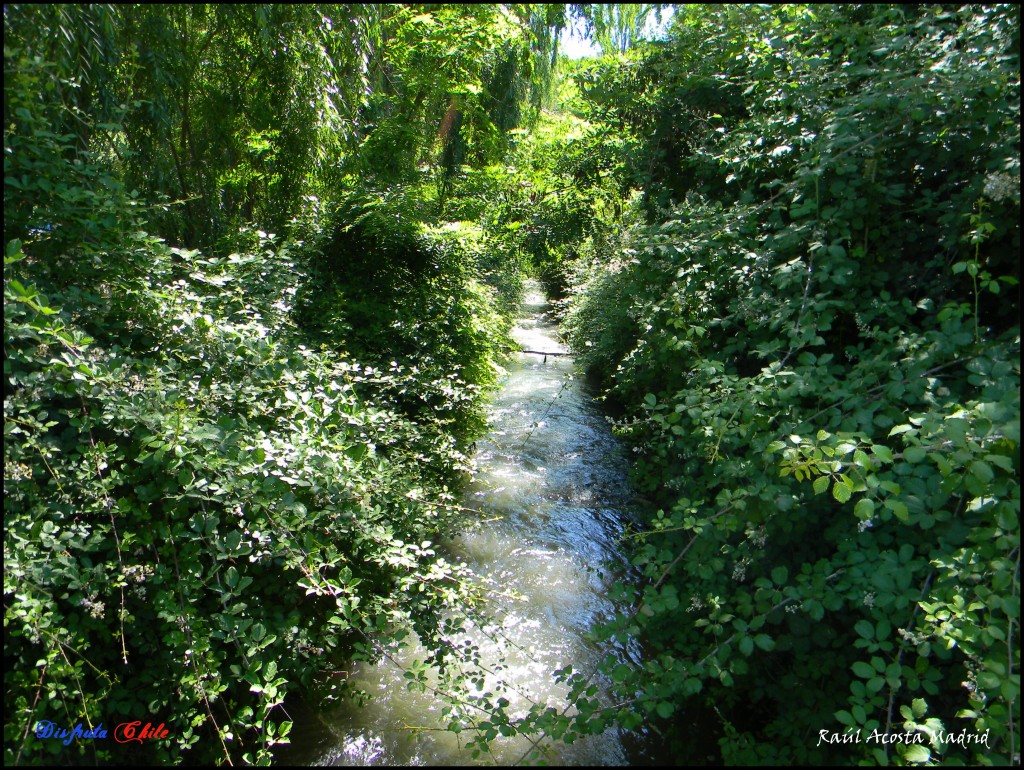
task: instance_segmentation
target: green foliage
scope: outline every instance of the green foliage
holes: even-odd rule
[[[1019,761],[1019,9],[1007,6],[680,6],[670,40],[575,66],[565,114],[545,114],[565,5],[373,6],[5,6],[5,657],[6,762],[267,762],[291,726],[281,704],[292,692],[332,699],[351,694],[331,674],[353,658],[378,659],[415,630],[427,658],[405,673],[410,688],[435,687],[448,701],[449,725],[482,757],[499,735],[541,740],[653,725],[674,737],[679,757],[704,762],[713,737],[724,763],[1010,763]],[[448,641],[478,612],[473,576],[434,551],[437,533],[466,525],[453,500],[499,359],[526,268],[560,298],[577,356],[621,413],[615,429],[634,446],[636,487],[656,504],[647,528],[633,537],[644,585],[615,589],[634,608],[597,631],[598,638],[644,636],[651,654],[641,667],[612,656],[596,675],[561,669],[572,708],[517,711],[474,670],[478,651]],[[164,720],[172,738],[124,750],[35,740],[35,721],[93,725],[119,714]],[[648,5],[590,12],[608,47],[628,48]],[[807,736],[842,730],[923,733],[926,745],[817,744]],[[620,696],[614,709],[600,704],[593,676],[605,676]],[[984,747],[940,740],[964,728],[987,736]]]
[[[332,197],[340,180],[350,173],[385,184],[415,179],[421,164],[437,169],[442,202],[465,163],[476,166],[497,161],[507,147],[507,133],[519,125],[531,93],[535,36],[530,9],[523,18],[502,13],[494,5],[436,6],[425,10],[402,6],[200,5],[177,6],[92,6],[87,9],[23,5],[5,6],[5,26],[16,46],[5,52],[5,71],[16,66],[21,80],[40,79],[32,67],[47,71],[46,89],[5,107],[5,124],[28,138],[27,153],[51,152],[56,141],[62,151],[98,152],[98,142],[116,164],[120,182],[154,207],[149,221],[173,243],[230,250],[223,242],[245,224],[280,232],[302,209],[304,196]],[[37,121],[37,113],[56,104],[66,113]],[[40,142],[39,129],[53,133]]]
[[[606,133],[570,115],[547,116],[535,125],[533,131],[516,142],[505,169],[487,169],[493,180],[489,194],[493,202],[481,215],[485,232],[495,247],[505,253],[520,255],[535,275],[542,280],[551,296],[560,297],[564,294],[566,269],[576,260],[585,239],[591,236],[599,240],[609,236],[621,211],[620,189],[623,181],[623,167],[618,161],[619,144]]]
[[[266,228],[282,226],[295,211],[300,194],[306,190],[326,128],[339,117],[328,98],[326,73],[334,74],[339,56],[324,40],[324,19],[310,7],[226,6],[131,7],[91,6],[87,9],[17,5],[5,7],[5,20],[22,70],[30,63],[47,71],[48,81],[26,108],[32,115],[58,104],[68,113],[65,117],[47,115],[50,131],[75,142],[79,153],[103,153],[112,161],[120,181],[150,203],[161,206],[164,213],[151,212],[151,219],[175,242],[211,244],[249,219]]]
[[[124,8],[120,16],[120,45],[125,59],[119,64],[120,90],[136,101],[124,122],[129,156],[127,169],[130,180],[153,201],[172,199],[176,203],[157,224],[169,239],[191,245],[213,245],[218,238],[249,221],[261,228],[279,230],[297,210],[300,195],[308,191],[318,152],[345,115],[339,115],[328,76],[345,73],[346,51],[336,51],[328,39],[331,20],[312,6],[143,6]]]
[[[477,589],[465,566],[448,562],[430,546],[438,533],[465,525],[453,493],[471,465],[466,449],[482,426],[481,397],[497,375],[497,354],[511,343],[491,285],[515,285],[514,263],[464,246],[465,237],[392,216],[430,208],[418,190],[389,196],[354,194],[339,206],[309,194],[347,179],[337,173],[340,148],[359,147],[359,136],[329,136],[352,92],[329,79],[358,66],[341,33],[361,11],[266,7],[87,8],[5,6],[5,459],[5,761],[10,764],[231,762],[266,763],[291,729],[283,699],[299,691],[314,699],[349,696],[334,673],[354,658],[377,659],[413,629],[428,649],[442,656],[453,622],[473,614]],[[164,721],[171,738],[130,747],[35,739],[37,721],[111,726],[118,716]],[[210,243],[210,252],[173,246],[143,231],[153,226],[172,240]],[[284,240],[258,227],[283,223],[295,236]]]
[[[498,161],[507,146],[507,133],[520,124],[532,74],[530,12],[526,6],[514,16],[488,4],[473,5],[381,6],[372,45],[367,48],[367,97],[358,117],[360,126],[358,155],[349,170],[380,185],[412,182],[421,167],[434,169],[441,209],[452,192],[452,187],[466,165],[477,167]]]
[[[1016,12],[1010,9],[775,8],[762,15],[739,7],[685,12],[666,50],[583,73],[581,92],[601,119],[653,136],[639,156],[658,169],[661,149],[671,147],[669,168],[645,175],[629,160],[647,196],[648,225],[636,221],[578,265],[564,267],[573,287],[568,318],[573,344],[625,413],[617,430],[635,446],[635,484],[661,508],[637,540],[637,562],[651,582],[636,595],[639,611],[610,625],[607,634],[643,633],[657,654],[640,670],[620,673],[623,700],[662,718],[714,709],[726,763],[927,762],[1010,763],[1019,751],[1019,304],[1003,294],[1019,281],[1019,84]],[[819,729],[900,732],[925,731],[926,746],[814,743]],[[627,103],[609,72],[649,79],[642,97]],[[986,746],[942,743],[937,735],[965,729],[989,736]],[[702,738],[672,722],[680,753]],[[673,144],[658,132],[670,124]]]
[[[5,243],[16,239],[32,246],[32,250],[50,270],[49,279],[66,283],[97,277],[96,253],[115,250],[124,245],[138,218],[137,205],[107,161],[121,126],[100,122],[81,109],[61,88],[66,82],[59,66],[31,53],[30,49],[11,46],[4,50],[4,173],[5,177],[4,216]]]
[[[373,637],[381,645],[403,617],[428,641],[439,634],[443,616],[465,602],[464,569],[436,556],[427,542],[457,516],[442,482],[455,480],[469,462],[453,436],[468,431],[450,415],[466,415],[480,388],[403,356],[381,369],[308,343],[288,319],[297,266],[288,249],[260,233],[257,250],[216,259],[150,242],[150,258],[162,265],[170,280],[143,289],[161,302],[155,347],[137,346],[127,335],[98,342],[82,333],[72,314],[17,277],[25,262],[15,241],[6,270],[5,533],[6,653],[13,666],[5,698],[9,761],[48,762],[48,744],[26,736],[37,720],[108,722],[114,714],[148,715],[165,720],[173,740],[148,746],[147,761],[171,760],[186,750],[203,751],[206,758],[266,760],[269,748],[287,737],[281,705],[288,691],[313,685],[319,672],[340,667]],[[426,406],[411,420],[399,393],[413,393]],[[420,600],[408,607],[403,596],[415,582]],[[103,750],[105,761],[126,761],[125,755]]]
[[[572,6],[575,15],[583,21],[586,29],[596,41],[604,54],[625,53],[643,39],[646,25],[652,20],[660,21],[664,9],[669,8],[668,4],[653,4],[637,3],[635,4],[576,4]]]
[[[461,440],[483,428],[476,392],[496,381],[498,351],[511,347],[507,319],[495,312],[493,295],[455,238],[431,235],[401,213],[404,196],[354,196],[337,207],[320,236],[305,249],[310,272],[296,294],[296,318],[302,329],[333,349],[349,352],[378,368],[392,368],[396,360],[416,361],[412,371],[419,378],[420,388],[396,388],[393,395],[411,419],[442,424]],[[453,387],[463,398],[450,398]]]

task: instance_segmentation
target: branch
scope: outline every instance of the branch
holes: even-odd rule
[[[896,660],[897,665],[901,664],[902,656],[905,649],[910,631],[913,625],[920,607],[919,602],[915,604],[914,611],[910,620],[904,629],[905,633],[901,635],[903,640],[899,649]],[[887,709],[887,713],[885,735],[889,734],[892,722],[893,709],[895,704],[895,698],[896,688],[890,684],[889,691],[889,699]],[[921,593],[921,600],[923,600],[927,594],[931,582],[935,574],[933,569],[927,577]],[[889,758],[889,743],[885,742],[885,757]]]

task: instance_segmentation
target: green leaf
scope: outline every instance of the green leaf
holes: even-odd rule
[[[834,713],[834,717],[842,724],[852,728],[856,724],[853,717],[849,711],[841,710]]]
[[[890,509],[895,517],[901,521],[906,522],[909,520],[909,511],[906,505],[898,500],[889,499],[885,501],[885,506]]]
[[[824,608],[820,601],[811,599],[805,603],[805,609],[812,619],[816,621],[819,621],[823,619],[825,613]]]
[[[879,483],[880,487],[891,494],[895,495],[901,493],[901,488],[898,483],[887,480],[884,480]]]
[[[873,623],[865,619],[860,619],[855,625],[855,629],[860,636],[868,640],[873,640],[875,637],[875,628]]]
[[[902,753],[903,758],[908,762],[915,763],[924,763],[929,761],[931,757],[930,749],[922,744],[910,744]],[[898,745],[902,747],[903,743]]]
[[[672,716],[675,711],[675,707],[672,703],[665,701],[660,701],[656,707],[656,711],[659,716],[664,719],[667,719]]]
[[[989,454],[984,458],[990,463],[1009,473],[1014,473],[1013,461],[1008,457],[1003,455],[995,455]]]
[[[820,476],[815,479],[812,485],[815,494],[820,494],[827,490],[829,484],[830,478],[829,476]]]
[[[856,504],[854,510],[855,515],[859,518],[865,520],[872,518],[874,513],[875,505],[873,500],[869,498],[861,498]]]
[[[919,719],[924,716],[927,710],[927,702],[922,698],[915,698],[912,702],[912,711],[915,718]]]
[[[992,481],[994,477],[994,473],[989,465],[985,462],[981,460],[976,460],[969,465],[969,471],[973,476],[984,483]]]
[[[772,569],[771,574],[772,580],[776,585],[781,586],[786,583],[788,576],[788,568],[784,566],[779,566]]]
[[[872,454],[876,456],[880,461],[891,463],[893,460],[893,454],[890,448],[884,445],[872,445],[871,450]]]
[[[853,671],[858,677],[870,679],[875,676],[875,670],[869,663],[862,661],[856,661],[851,667]]]
[[[915,464],[919,463],[924,460],[927,454],[927,450],[923,447],[915,446],[906,448],[903,452],[903,457],[908,463]]]
[[[359,462],[368,454],[368,445],[360,443],[351,446],[345,449],[345,452],[348,457],[354,461]]]
[[[896,663],[893,663],[886,667],[886,680],[892,688],[898,687],[902,677],[902,670],[900,665]]]
[[[852,493],[850,489],[846,485],[839,482],[837,482],[833,485],[832,494],[835,500],[841,503],[845,503],[851,499]]]

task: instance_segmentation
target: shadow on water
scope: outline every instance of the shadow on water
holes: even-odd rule
[[[571,358],[522,353],[510,367],[504,383],[489,407],[489,436],[479,443],[476,459],[478,471],[464,495],[464,505],[480,510],[484,523],[441,543],[449,555],[508,590],[493,597],[486,614],[494,621],[475,638],[484,662],[509,686],[510,712],[525,713],[531,701],[564,708],[568,689],[553,678],[553,671],[571,664],[575,670],[590,674],[609,652],[638,662],[642,652],[635,642],[620,650],[585,638],[592,625],[626,609],[608,597],[612,583],[631,574],[620,540],[631,517],[627,460],[585,385],[575,377]],[[430,693],[408,692],[400,670],[387,662],[374,666],[361,665],[352,672],[350,682],[373,696],[362,708],[349,703],[319,714],[299,705],[291,745],[278,753],[278,760],[290,764],[365,765],[442,765],[475,763],[460,736],[444,730],[440,712],[445,703]],[[644,732],[628,736],[614,729],[567,744],[549,742],[547,762],[566,765],[665,764]],[[523,349],[565,353],[539,288],[531,286],[514,334]],[[531,745],[519,736],[494,740],[487,763],[514,764]],[[424,649],[413,643],[398,656],[404,664],[423,657]],[[499,682],[489,673],[487,688]]]

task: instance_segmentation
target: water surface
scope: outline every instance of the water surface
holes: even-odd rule
[[[570,357],[520,353],[508,369],[508,376],[489,406],[490,435],[479,443],[476,459],[478,470],[462,504],[480,511],[480,525],[441,544],[452,561],[463,561],[502,590],[493,593],[487,611],[493,623],[469,630],[487,668],[485,690],[504,685],[513,713],[526,711],[531,701],[564,708],[566,687],[554,681],[553,672],[569,664],[589,676],[610,649],[587,640],[587,630],[619,609],[608,597],[610,585],[629,570],[621,541],[629,516],[630,491],[624,454],[584,385],[576,379]],[[386,661],[374,666],[362,665],[353,670],[350,682],[372,695],[372,701],[360,708],[349,704],[316,716],[313,725],[295,726],[292,748],[279,758],[289,763],[341,765],[445,765],[483,762],[507,765],[518,763],[532,745],[525,737],[501,738],[491,744],[492,756],[473,759],[465,746],[466,738],[443,730],[443,700],[429,692],[408,692],[400,668]],[[568,744],[545,741],[549,763],[568,765],[623,765],[649,761],[636,736],[626,739],[615,729]],[[513,335],[524,349],[565,354],[538,285],[531,285]],[[413,644],[396,657],[403,666],[423,657],[422,648]],[[615,653],[636,660],[640,651],[633,646]]]

